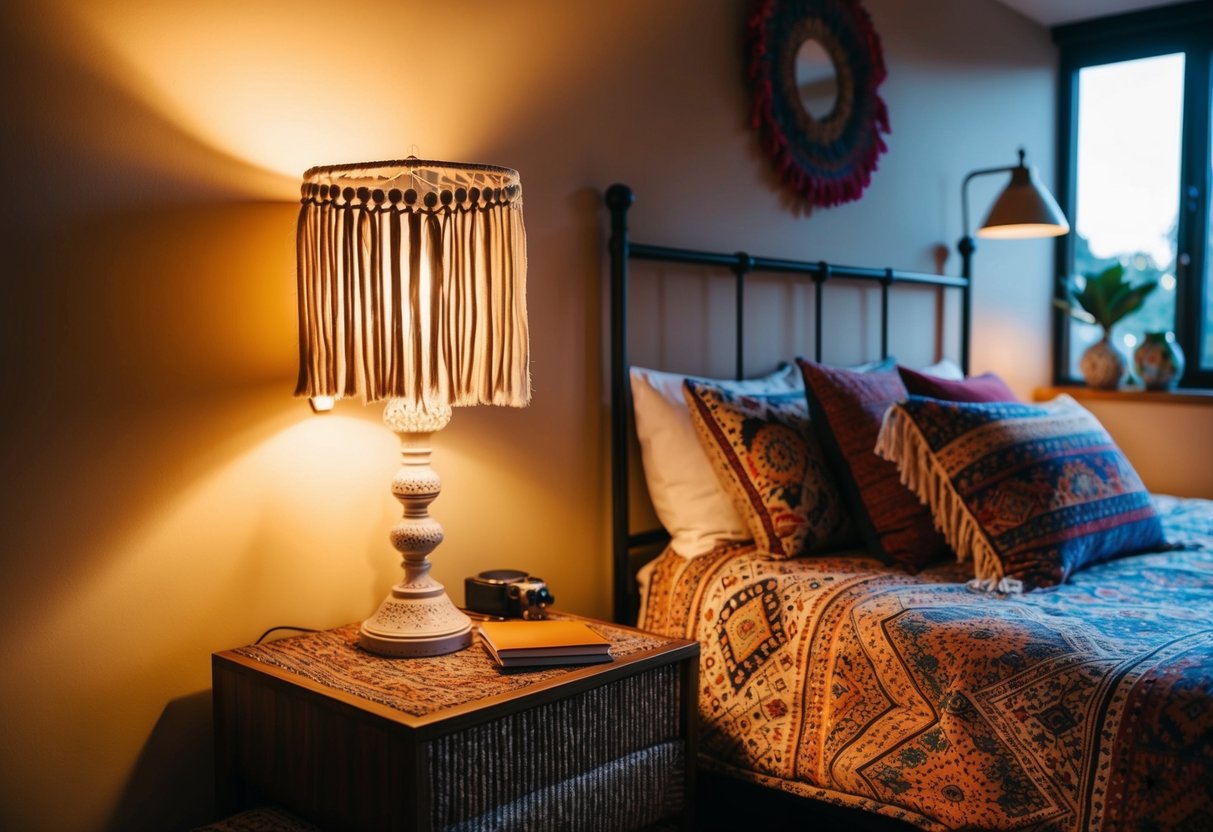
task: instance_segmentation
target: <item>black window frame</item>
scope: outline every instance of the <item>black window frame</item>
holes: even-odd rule
[[[1073,227],[1075,223],[1078,73],[1082,68],[1184,51],[1185,73],[1178,224],[1178,254],[1187,254],[1189,263],[1176,265],[1176,338],[1188,359],[1180,387],[1213,389],[1213,367],[1199,368],[1201,330],[1205,304],[1213,301],[1205,296],[1205,270],[1212,253],[1207,246],[1210,216],[1211,111],[1213,87],[1213,0],[1199,0],[1052,28],[1053,39],[1059,48],[1058,95],[1058,199]],[[1070,372],[1070,320],[1063,311],[1056,311],[1054,322],[1054,384],[1082,384]],[[1060,277],[1070,274],[1074,260],[1074,234],[1058,238],[1055,269]],[[1066,296],[1062,279],[1055,285],[1055,297]]]

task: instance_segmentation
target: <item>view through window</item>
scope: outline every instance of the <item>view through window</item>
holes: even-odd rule
[[[1120,263],[1130,284],[1156,283],[1142,308],[1114,325],[1110,338],[1132,367],[1132,354],[1148,332],[1171,332],[1187,358],[1181,386],[1213,389],[1213,229],[1210,224],[1210,191],[1213,186],[1213,3],[1201,0],[1059,26],[1051,30],[1059,48],[1059,198],[1074,231],[1058,243],[1058,275],[1071,283]],[[1082,381],[1079,365],[1083,352],[1102,335],[1100,328],[1057,313],[1055,379],[1062,384]]]
[[[1078,74],[1075,228],[1073,272],[1077,281],[1119,262],[1124,266],[1127,281],[1158,283],[1141,310],[1120,321],[1111,332],[1113,343],[1128,357],[1146,332],[1175,330],[1177,233],[1180,198],[1180,165],[1185,56],[1179,53],[1084,68]],[[1075,321],[1071,324],[1070,371],[1077,376],[1081,353],[1102,336],[1099,326]]]

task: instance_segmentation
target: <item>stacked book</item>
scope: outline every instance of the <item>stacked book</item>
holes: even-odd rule
[[[609,650],[610,642],[581,621],[561,620],[546,620],[536,621],[512,620],[508,621],[485,621],[480,624],[481,638],[489,652],[501,667],[508,668],[598,663],[611,661]]]

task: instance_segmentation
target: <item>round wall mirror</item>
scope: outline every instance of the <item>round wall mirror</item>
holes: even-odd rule
[[[811,38],[805,40],[798,49],[795,59],[795,80],[798,96],[808,115],[818,120],[825,120],[835,109],[838,92],[838,79],[833,60],[820,41]]]
[[[888,150],[882,135],[890,131],[887,108],[877,91],[886,74],[880,40],[859,0],[752,0],[752,12],[748,24],[749,72],[752,96],[752,123],[758,131],[761,148],[770,159],[781,182],[804,208],[835,205],[859,199],[868,185],[880,154]]]

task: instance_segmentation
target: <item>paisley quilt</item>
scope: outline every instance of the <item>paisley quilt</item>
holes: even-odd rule
[[[1055,589],[1002,597],[967,588],[971,564],[942,564],[912,576],[860,555],[768,560],[751,546],[731,546],[689,560],[667,550],[650,568],[640,627],[701,642],[700,745],[706,765],[764,785],[904,819],[924,829],[1136,830],[1140,829],[1213,830],[1213,502],[1155,497],[1168,538],[1183,550],[1135,555],[1086,568]]]

